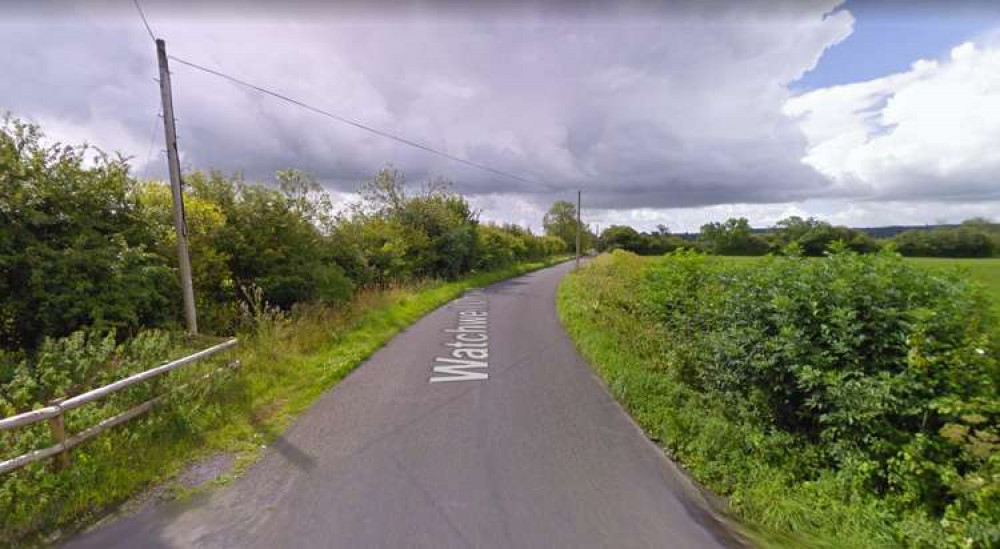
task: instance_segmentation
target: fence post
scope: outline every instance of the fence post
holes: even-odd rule
[[[60,409],[60,413],[48,420],[51,433],[54,440],[57,444],[64,444],[66,440],[65,422],[64,418],[65,416],[64,412]],[[55,458],[53,462],[53,470],[58,471],[66,469],[69,465],[69,455],[68,450],[64,448]],[[65,399],[61,397],[50,404],[57,406]]]

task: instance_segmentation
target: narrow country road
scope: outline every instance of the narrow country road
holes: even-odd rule
[[[154,547],[429,547],[523,548],[644,547],[700,548],[725,546],[727,537],[696,501],[682,476],[640,432],[594,376],[561,327],[555,309],[555,291],[561,277],[573,266],[568,263],[497,284],[440,308],[407,329],[323,397],[268,449],[261,460],[234,483],[191,501],[157,506],[80,536],[66,546],[75,548]]]

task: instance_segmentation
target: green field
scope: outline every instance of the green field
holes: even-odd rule
[[[910,258],[906,260],[928,268],[939,269],[957,268],[967,273],[971,278],[984,285],[986,291],[993,303],[993,309],[994,313],[1000,314],[1000,258],[974,259],[934,258]]]

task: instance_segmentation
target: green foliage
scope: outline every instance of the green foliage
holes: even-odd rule
[[[559,238],[545,236],[541,237],[534,235],[529,231],[516,225],[506,225],[500,226],[487,224],[477,226],[477,253],[476,270],[489,270],[505,267],[520,261],[536,260],[566,252],[565,244]]]
[[[391,282],[419,278],[454,279],[474,270],[485,270],[505,267],[517,261],[539,259],[563,252],[564,246],[557,238],[534,236],[530,231],[514,225],[495,226],[479,224],[477,212],[472,209],[465,198],[450,190],[450,183],[440,180],[424,185],[415,193],[409,190],[403,174],[391,168],[382,170],[371,180],[361,186],[363,200],[347,214],[342,214],[332,226],[328,237],[337,251],[334,257],[353,278],[363,284],[383,285]]]
[[[238,425],[247,444],[252,413],[265,406],[282,406],[276,399],[304,401],[332,383],[397,330],[464,285],[447,283],[410,306],[379,302],[380,311],[389,315],[360,337],[332,369],[309,354],[335,345],[334,325],[363,316],[371,307],[371,295],[415,297],[428,279],[460,280],[475,271],[487,271],[473,280],[484,282],[520,271],[527,260],[544,261],[565,250],[562,241],[513,226],[483,226],[466,200],[439,180],[410,195],[401,173],[387,168],[362,187],[362,201],[335,212],[331,198],[310,174],[294,170],[278,171],[272,185],[248,183],[239,175],[193,172],[183,176],[186,229],[201,331],[221,335],[243,330],[251,340],[257,366],[240,376],[225,375],[220,383],[197,383],[169,398],[162,412],[90,442],[75,455],[74,468],[53,476],[40,464],[0,478],[0,545],[28,530],[92,513],[93,507],[119,501],[180,463],[200,446],[199,434]],[[206,343],[171,336],[182,317],[170,188],[162,182],[136,182],[125,161],[86,147],[44,145],[38,127],[5,118],[0,137],[0,417],[25,411],[115,380]],[[69,430],[76,433],[161,391],[163,380],[130,388],[102,403],[83,407],[68,414]],[[52,444],[44,424],[0,434],[3,459]],[[212,361],[169,377],[191,381],[213,366]],[[135,461],[132,454],[153,453]]]
[[[234,288],[256,285],[262,288],[267,302],[286,309],[297,303],[317,300],[330,301],[343,301],[349,298],[353,290],[353,284],[333,260],[318,228],[313,222],[325,215],[321,202],[310,202],[304,197],[309,193],[323,194],[319,185],[310,178],[302,176],[297,179],[295,188],[288,183],[288,172],[282,172],[281,190],[246,184],[239,177],[227,178],[216,172],[207,176],[197,173],[186,177],[195,198],[215,202],[226,221],[216,241],[219,254],[227,258],[232,281],[222,284],[232,292]]]
[[[231,256],[224,250],[227,236],[227,219],[220,205],[200,194],[188,193],[185,197],[185,215],[187,222],[188,246],[192,269],[192,275],[200,326],[207,331],[223,331],[233,323],[236,311],[233,303],[235,283],[231,269]],[[173,225],[171,192],[169,186],[156,182],[147,182],[138,188],[138,200],[147,224],[154,237],[154,250],[175,272],[178,268],[176,248],[176,233]],[[194,173],[188,180],[201,188],[202,174]],[[173,299],[171,311],[178,319],[182,313]],[[211,177],[221,177],[216,173]]]
[[[610,251],[611,250],[620,249],[637,253],[643,246],[642,238],[636,230],[629,226],[613,225],[605,229],[600,235],[602,250]]]
[[[267,302],[282,309],[313,302],[344,303],[360,288],[426,278],[456,279],[476,269],[490,269],[554,255],[565,247],[512,226],[484,230],[465,198],[449,190],[449,182],[431,181],[416,193],[409,192],[401,172],[386,168],[361,187],[362,200],[336,213],[331,198],[311,175],[297,170],[278,171],[273,185],[247,183],[241,176],[196,172],[185,174],[185,218],[201,331],[219,334],[231,333],[237,326],[241,288],[260,287]],[[144,328],[174,326],[182,316],[170,187],[160,182],[138,182],[129,175],[127,162],[84,147],[43,144],[39,128],[6,118],[0,133],[0,288],[0,350],[32,353],[45,337],[63,337],[79,329],[114,330],[120,341]],[[0,377],[11,375],[11,367],[2,367]]]
[[[557,201],[552,205],[543,218],[543,226],[546,234],[550,236],[558,237],[564,242],[567,249],[575,249],[576,244],[577,224],[577,214],[575,205],[567,201]]]
[[[703,225],[699,237],[699,241],[706,250],[717,255],[728,255],[743,256],[762,255],[767,252],[768,248],[767,242],[761,237],[753,234],[747,218],[731,218],[723,222],[714,222]]]
[[[906,256],[927,257],[990,257],[995,255],[1000,248],[997,241],[998,235],[996,225],[980,220],[970,220],[959,227],[924,230],[919,229],[906,231],[896,236],[892,241],[899,252]]]
[[[797,216],[793,216],[777,222],[775,232],[768,234],[771,244],[771,250],[779,253],[792,249],[796,250],[793,254],[817,257],[824,255],[835,242],[842,242],[848,249],[860,253],[869,253],[878,250],[878,244],[873,238],[861,231],[842,226],[834,226],[827,222],[813,218],[803,219]]]
[[[576,250],[576,242],[578,225],[577,218],[577,207],[569,201],[556,201],[543,217],[543,227],[546,235],[558,238],[564,242],[566,250]],[[581,250],[585,251],[595,247],[597,239],[585,223],[580,229]]]
[[[601,233],[599,241],[599,250],[608,251],[619,249],[632,252],[641,255],[662,255],[681,248],[693,247],[694,243],[685,241],[679,237],[670,235],[666,227],[661,225],[657,231],[652,233],[640,233],[629,226],[611,225]]]
[[[176,285],[162,257],[151,252],[156,245],[137,198],[137,184],[129,176],[126,162],[90,148],[43,144],[38,128],[5,118],[0,129],[0,296],[0,347],[10,350],[36,347],[45,336],[63,336],[85,326],[118,330],[124,335],[136,332],[142,326],[163,324],[170,316],[169,298]]]
[[[71,531],[152,484],[168,479],[193,457],[204,457],[220,451],[237,453],[237,469],[246,468],[259,454],[261,446],[271,443],[297,415],[406,326],[472,287],[480,287],[551,264],[551,258],[539,262],[518,264],[451,282],[411,283],[384,289],[358,291],[347,306],[316,304],[286,312],[267,305],[261,292],[249,289],[236,356],[243,364],[238,372],[217,374],[207,381],[202,377],[218,368],[229,356],[196,363],[170,373],[167,378],[141,384],[116,397],[80,408],[69,414],[69,431],[74,433],[168,388],[190,382],[189,388],[175,392],[154,412],[111,430],[73,450],[71,468],[55,473],[43,461],[0,477],[0,546],[25,546],[33,533],[41,534],[56,528]],[[104,383],[178,355],[190,353],[165,332],[143,332],[125,344],[113,345],[114,338],[103,334],[74,334],[65,340],[45,342],[44,358],[22,364],[48,395],[70,394],[89,388],[77,383],[90,374],[66,376],[59,365],[68,365],[71,372],[101,372],[92,382]],[[45,423],[30,428],[0,433],[1,459],[52,444]],[[0,386],[0,415],[4,416],[43,396],[39,393],[21,395],[15,407],[8,395],[22,386],[20,382]]]
[[[1000,400],[996,394],[1000,381],[993,319],[979,287],[957,273],[922,269],[888,252],[860,256],[839,243],[827,258],[773,257],[742,263],[682,251],[653,262],[618,252],[569,277],[560,292],[560,311],[570,330],[638,421],[711,488],[730,496],[730,504],[742,518],[791,545],[991,547],[997,543],[1000,505]]]

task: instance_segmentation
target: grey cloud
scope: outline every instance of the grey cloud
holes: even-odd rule
[[[355,183],[390,162],[414,180],[436,175],[455,180],[459,189],[475,195],[516,194],[538,203],[584,188],[593,204],[604,208],[665,208],[738,202],[785,202],[830,194],[829,182],[800,161],[808,146],[799,128],[781,112],[789,83],[814,65],[825,48],[848,35],[852,21],[847,13],[830,14],[837,0],[804,2],[674,2],[659,10],[638,2],[618,16],[589,6],[581,19],[562,15],[564,9],[533,9],[534,4],[506,4],[502,18],[480,11],[409,9],[411,15],[380,20],[371,9],[354,8],[356,18],[342,19],[309,3],[296,4],[300,11],[274,13],[274,18],[223,16],[218,2],[212,19],[190,18],[183,9],[150,2],[146,9],[157,32],[167,38],[171,53],[240,76],[337,113],[475,161],[543,183],[534,185],[481,172],[384,140],[179,65],[172,67],[183,162],[192,167],[242,171],[250,178],[268,179],[275,170],[293,166],[311,171],[337,190],[353,190]],[[45,5],[33,12],[21,5],[15,16],[0,24],[0,51],[15,52],[0,58],[0,107],[39,120],[64,120],[83,131],[90,127],[93,141],[109,140],[140,158],[146,153],[151,118],[158,109],[153,47],[127,2],[87,4],[70,19],[46,17]],[[128,137],[102,135],[100,122],[111,119],[125,127]]]

